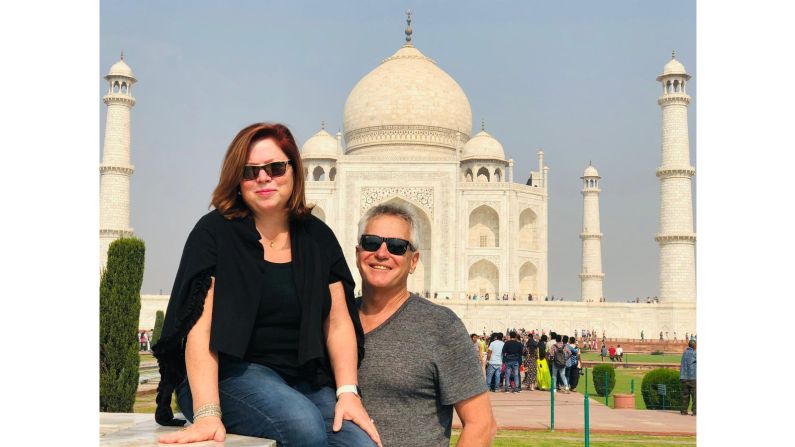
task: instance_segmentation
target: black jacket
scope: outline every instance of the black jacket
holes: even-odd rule
[[[253,218],[227,220],[216,209],[201,218],[189,235],[184,248],[167,309],[160,340],[153,348],[154,355],[158,359],[161,381],[158,387],[156,421],[162,425],[183,425],[185,421],[174,419],[171,409],[171,397],[175,388],[186,376],[184,352],[188,332],[202,314],[205,297],[211,283],[210,276],[215,277],[213,314],[211,321],[210,350],[244,358],[252,334],[263,287],[263,264],[264,252]],[[329,284],[342,280],[349,313],[353,322],[357,341],[359,363],[364,355],[364,337],[353,295],[354,283],[338,242],[330,228],[316,217],[310,215],[304,218],[291,220],[290,227],[294,283],[301,303],[298,356],[299,364],[313,366],[316,372],[313,382],[314,386],[335,385],[326,348],[322,327],[331,306]]]

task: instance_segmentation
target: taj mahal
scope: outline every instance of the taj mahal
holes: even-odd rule
[[[578,237],[582,240],[581,291],[580,302],[544,301],[548,294],[548,242],[549,168],[545,163],[543,150],[537,150],[537,167],[530,172],[517,173],[501,142],[487,131],[484,122],[473,132],[472,111],[467,95],[454,79],[413,44],[410,15],[404,44],[356,83],[343,106],[343,129],[332,136],[323,126],[300,147],[305,170],[307,202],[314,205],[313,213],[333,228],[358,286],[360,279],[354,262],[358,220],[368,209],[383,202],[398,203],[410,209],[418,218],[420,263],[409,279],[409,289],[452,309],[472,333],[516,327],[539,328],[538,324],[571,332],[582,329],[604,330],[609,337],[638,337],[642,329],[649,335],[662,331],[696,332],[695,245],[691,183],[695,170],[690,164],[687,113],[690,100],[685,87],[690,78],[681,62],[672,56],[656,79],[662,85],[658,105],[661,109],[661,163],[656,173],[660,184],[660,225],[658,234],[648,236],[659,244],[659,303],[647,304],[604,302],[599,203],[601,178],[595,166],[585,165],[581,181],[583,227]],[[129,226],[129,191],[133,168],[130,161],[131,110],[135,104],[131,86],[138,81],[122,57],[107,73],[108,93],[103,97],[108,109],[101,167],[100,256],[104,266],[109,242],[134,232]],[[139,328],[153,327],[155,310],[166,310],[168,295],[143,295]]]

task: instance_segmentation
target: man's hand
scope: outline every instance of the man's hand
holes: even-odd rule
[[[208,416],[199,419],[187,428],[179,431],[162,436],[158,440],[158,442],[167,444],[174,443],[182,444],[187,443],[211,440],[220,442],[224,441],[226,432],[223,424],[220,418],[216,416]]]
[[[341,393],[335,407],[335,415],[332,429],[335,433],[342,428],[343,420],[350,420],[364,430],[379,447],[382,447],[381,440],[374,423],[364,408],[359,397],[352,393]]]

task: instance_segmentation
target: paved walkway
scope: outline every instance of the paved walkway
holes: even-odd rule
[[[616,410],[605,407],[603,397],[601,402],[590,397],[589,411],[590,415],[590,429],[592,433],[626,433],[656,435],[678,435],[691,436],[696,435],[696,417],[680,415],[678,411],[644,410]],[[499,429],[548,430],[550,426],[550,393],[541,391],[523,391],[519,393],[488,392]],[[583,431],[584,427],[584,396],[578,393],[555,393],[555,430]],[[453,428],[461,428],[460,420],[454,415]]]

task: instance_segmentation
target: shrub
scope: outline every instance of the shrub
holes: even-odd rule
[[[613,366],[609,364],[596,364],[592,370],[592,374],[593,382],[597,395],[604,396],[610,393],[614,390],[616,383],[615,370]],[[605,393],[605,373],[607,373],[608,381],[607,393]]]
[[[140,307],[140,292],[143,276],[145,247],[142,240],[135,238],[122,238],[111,243],[108,250],[107,268],[102,272],[100,286],[100,412],[132,412],[139,379],[139,361],[137,332],[138,328]]]
[[[155,326],[154,326],[151,344],[153,347],[157,343],[161,335],[162,329],[164,322],[164,312],[159,309],[156,313]]]
[[[674,408],[678,409],[681,405],[681,389],[680,385],[679,372],[672,369],[662,368],[658,368],[647,373],[644,377],[641,384],[641,392],[647,409],[669,409]],[[665,385],[665,395],[660,395],[658,387],[660,384]]]
[[[651,353],[651,355],[664,355],[664,352],[662,351],[656,350]]]

